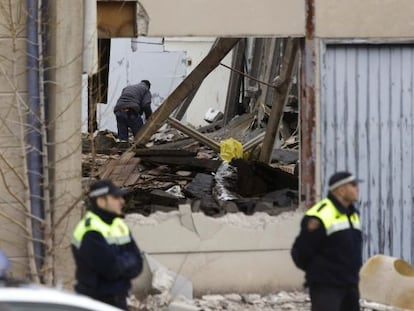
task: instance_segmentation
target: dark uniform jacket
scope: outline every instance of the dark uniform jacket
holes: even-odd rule
[[[148,87],[144,82],[140,82],[140,83],[133,85],[128,86],[123,89],[120,97],[118,100],[114,110],[115,113],[119,111],[128,109],[132,111],[136,114],[141,115],[145,112],[145,117],[148,119],[152,113],[151,106],[151,101],[152,97]]]
[[[102,297],[115,296],[117,295],[126,296],[131,286],[131,279],[139,275],[142,269],[142,259],[140,251],[131,236],[130,242],[122,245],[108,244],[107,240],[98,231],[87,231],[83,237],[79,248],[72,245],[72,249],[76,264],[76,277],[77,283],[75,287],[76,292],[98,299]],[[119,216],[108,211],[95,207],[90,210],[98,216],[106,223],[110,225]],[[84,224],[88,225],[88,219],[86,219]]]
[[[297,267],[305,271],[307,284],[311,286],[321,284],[338,286],[357,285],[359,281],[359,273],[362,263],[362,234],[360,229],[353,226],[349,218],[358,211],[352,206],[346,209],[333,195],[329,194],[328,198],[333,204],[337,210],[337,218],[341,216],[345,215],[349,222],[350,226],[345,229],[337,231],[332,234],[328,235],[324,225],[318,220],[315,226],[315,219],[311,220],[314,216],[304,216],[301,225],[301,230],[299,235],[295,241],[291,253],[293,259]],[[322,210],[325,206],[322,204],[318,209]],[[308,222],[313,221],[313,225]]]

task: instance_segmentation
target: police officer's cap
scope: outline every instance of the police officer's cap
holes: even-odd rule
[[[337,172],[332,175],[329,180],[329,191],[332,191],[343,185],[350,183],[358,183],[363,181],[359,179],[358,179],[352,174],[348,172],[344,171],[342,172]]]
[[[126,193],[126,192],[115,185],[114,185],[112,181],[108,179],[105,179],[94,182],[90,187],[89,195],[89,198],[96,198],[102,196],[108,195],[112,195],[118,197],[123,197]]]

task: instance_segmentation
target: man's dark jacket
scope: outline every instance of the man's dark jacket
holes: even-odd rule
[[[328,236],[322,222],[317,230],[308,231],[308,222],[312,217],[305,215],[302,221],[300,234],[295,241],[291,253],[293,259],[297,267],[306,272],[306,281],[308,285],[329,285],[340,286],[357,285],[359,281],[359,271],[362,265],[362,234],[360,230],[352,228],[336,232]],[[336,207],[339,213],[347,215],[349,221],[349,215],[358,211],[352,206],[346,208],[330,193],[328,197]]]
[[[75,287],[76,292],[98,299],[110,296],[127,296],[129,290],[131,286],[131,279],[139,275],[142,269],[142,259],[140,251],[131,235],[131,242],[123,245],[110,245],[101,234],[95,231],[88,231],[83,237],[80,248],[78,249],[72,245],[72,250],[76,264],[76,277],[77,283]],[[100,217],[106,224],[111,224],[114,219],[120,216],[96,207],[92,207],[91,211]]]
[[[114,113],[127,109],[132,111],[136,114],[141,115],[144,113],[146,118],[149,118],[152,112],[151,107],[151,103],[152,97],[148,85],[144,82],[140,82],[140,83],[133,85],[128,86],[123,89],[121,94],[114,109]]]

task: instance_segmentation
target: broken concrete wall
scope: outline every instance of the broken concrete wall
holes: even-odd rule
[[[295,268],[290,256],[290,248],[299,229],[299,223],[303,214],[301,211],[284,213],[277,217],[272,217],[263,213],[259,213],[249,216],[239,213],[226,215],[220,218],[214,218],[208,217],[201,213],[181,212],[161,213],[155,213],[148,217],[136,214],[128,215],[126,220],[130,227],[134,237],[142,250],[155,258],[169,269],[181,274],[192,281],[195,295],[207,293],[251,292],[260,293],[267,293],[282,289],[286,290],[301,289],[303,281],[303,274]]]
[[[214,36],[231,35],[235,36],[246,35],[259,35],[299,36],[304,35],[305,27],[304,0],[262,0],[258,1],[246,0],[202,0],[195,2],[188,0],[172,0],[168,1],[142,0],[140,2],[148,13],[150,19],[148,36]]]
[[[259,1],[243,0],[212,1],[208,0],[198,1],[196,6],[192,1],[186,0],[161,1],[149,0],[140,0],[150,16],[149,31],[149,36],[223,36],[228,35],[238,36],[242,35],[273,36],[305,36],[305,0],[292,0],[288,1],[278,0],[263,0]],[[389,0],[385,1],[369,0],[364,1],[354,0],[347,1],[335,0],[315,0],[315,14],[316,36],[330,38],[406,38],[414,36],[414,22],[412,18],[413,2],[409,0]],[[221,22],[228,19],[228,23]]]
[[[406,38],[414,36],[414,22],[412,15],[414,4],[412,0],[389,0],[385,1],[367,0],[363,1],[355,0],[344,1],[338,0],[315,0],[315,15],[316,37],[337,38]]]

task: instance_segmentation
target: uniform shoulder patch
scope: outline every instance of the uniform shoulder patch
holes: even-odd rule
[[[320,212],[327,204],[328,203],[324,203],[322,204],[318,207],[317,212]]]
[[[85,221],[85,226],[89,227],[91,224],[91,218],[87,218]]]
[[[316,218],[314,217],[310,217],[308,221],[306,227],[309,232],[315,231],[321,227],[321,222]]]

